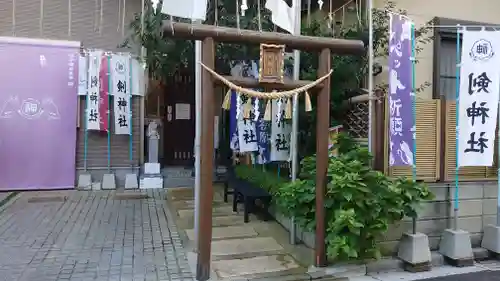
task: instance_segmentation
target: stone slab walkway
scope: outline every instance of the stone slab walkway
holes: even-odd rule
[[[307,268],[313,260],[313,252],[302,245],[290,245],[287,231],[274,221],[263,222],[251,214],[249,223],[243,223],[243,211],[236,213],[232,211],[231,195],[228,202],[223,202],[222,188],[216,185],[213,203],[212,236],[212,263],[213,277],[226,280],[244,280],[252,278],[285,277],[304,275],[306,279],[299,280],[310,280],[305,275]],[[179,188],[177,189],[169,189],[167,197],[173,212],[176,216],[177,225],[181,229],[180,233],[183,237],[186,245],[193,245],[195,237],[194,228],[194,192],[192,188]]]
[[[114,191],[102,191],[24,192],[0,214],[0,281],[55,281],[64,280],[77,281],[90,280],[109,281],[113,280],[170,281],[193,280],[193,276],[188,264],[174,221],[166,205],[165,196],[162,190],[147,190],[148,199],[137,199],[141,196],[116,197]]]

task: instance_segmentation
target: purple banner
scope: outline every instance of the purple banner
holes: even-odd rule
[[[49,44],[37,42],[22,42],[8,42],[0,41],[0,61],[3,68],[0,77],[0,190],[29,190],[74,188],[75,182],[76,131],[77,111],[78,59],[79,45],[68,42],[64,47],[58,43]]]
[[[389,44],[389,94],[390,116],[390,134],[389,138],[390,144],[389,153],[389,162],[390,166],[402,166],[413,165],[414,153],[414,131],[415,131],[413,114],[412,79],[412,66],[411,57],[412,53],[411,34],[411,23],[405,18],[399,15],[390,14],[390,28],[389,33],[390,37]]]

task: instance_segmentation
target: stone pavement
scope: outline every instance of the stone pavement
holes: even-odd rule
[[[500,281],[500,261],[494,260],[477,261],[473,266],[467,267],[456,267],[448,265],[437,265],[433,266],[431,271],[416,273],[405,272],[401,269],[375,272],[368,272],[368,274],[364,276],[356,276],[352,278],[349,278],[349,281],[424,281],[485,281],[489,280],[493,281],[497,280]]]
[[[429,281],[500,281],[500,272],[494,271],[483,271],[485,272],[471,273],[463,274],[459,275],[455,275],[442,277],[428,279],[424,279],[424,280]]]
[[[102,191],[24,192],[7,205],[0,215],[0,281],[45,281],[56,281],[63,280],[78,281],[89,280],[110,281],[114,280],[169,281],[193,280],[193,276],[188,264],[175,224],[167,207],[162,190],[154,191],[150,190],[148,199],[139,199],[137,190],[135,196],[123,197],[118,198],[114,191]]]

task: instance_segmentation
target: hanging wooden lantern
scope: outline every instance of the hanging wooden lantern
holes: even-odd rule
[[[259,76],[259,83],[275,83],[284,84],[284,59],[285,45],[280,45],[260,44],[260,53]]]

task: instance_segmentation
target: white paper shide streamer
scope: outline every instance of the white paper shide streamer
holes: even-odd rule
[[[87,87],[88,89],[87,93],[87,97],[86,120],[87,124],[86,126],[87,130],[101,130],[100,126],[99,103],[100,103],[99,98],[100,83],[99,80],[99,72],[101,63],[102,51],[94,51],[89,54]]]
[[[78,94],[79,96],[83,96],[87,95],[87,88],[88,80],[87,82],[88,68],[88,56],[86,55],[81,55],[79,56],[78,65],[78,82],[79,80],[78,89]]]
[[[270,140],[271,150],[270,157],[271,161],[289,161],[290,155],[290,146],[291,134],[292,126],[285,122],[284,115],[284,109],[281,105],[286,101],[281,99],[277,99],[272,101],[272,110],[271,133],[271,142]]]
[[[184,0],[180,1],[176,0],[164,0],[163,3],[161,12],[172,16],[194,20],[199,20],[203,21],[206,19],[207,5],[207,0]]]
[[[293,34],[295,29],[295,15],[294,6],[290,7],[284,0],[266,0],[265,7],[267,9],[271,12],[271,19],[274,24],[287,31]]]
[[[131,89],[130,80],[131,70],[130,72],[131,59],[129,55],[113,54],[111,58],[110,66],[111,76],[111,92],[113,96],[114,124],[114,133],[120,135],[130,135],[131,132],[130,127],[130,122],[132,115],[130,108],[130,101]]]
[[[476,31],[464,30],[463,39],[460,79],[458,115],[458,128],[459,132],[458,143],[458,166],[492,166],[495,146],[495,133],[498,107],[500,83],[500,31]]]

